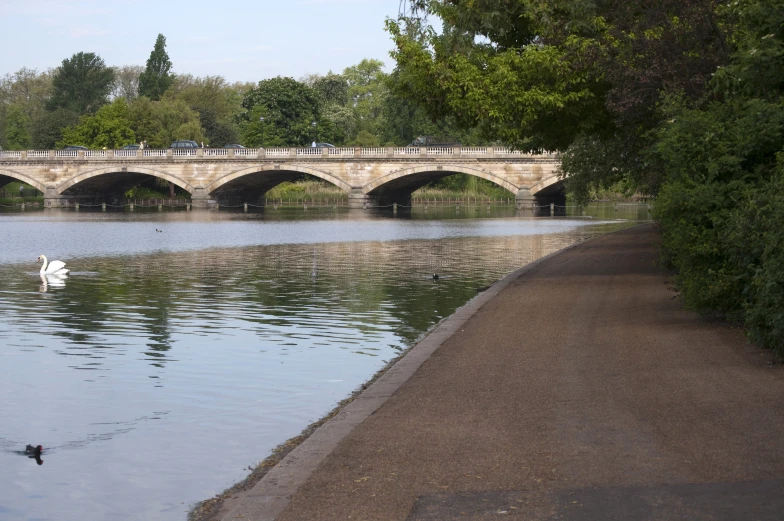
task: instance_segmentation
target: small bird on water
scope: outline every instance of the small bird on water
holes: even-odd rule
[[[24,454],[30,458],[35,460],[38,465],[43,465],[43,460],[41,459],[41,455],[43,451],[43,447],[41,445],[33,446],[28,444],[25,449]]]
[[[432,278],[434,279],[432,280],[439,280],[439,275],[434,273]]]

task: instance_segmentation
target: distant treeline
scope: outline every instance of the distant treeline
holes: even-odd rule
[[[193,140],[215,148],[236,143],[249,147],[306,146],[316,141],[342,146],[406,145],[420,135],[445,135],[468,144],[482,144],[474,131],[458,129],[447,117],[434,122],[418,105],[392,93],[396,75],[383,73],[381,61],[367,59],[345,69],[342,73],[312,74],[298,80],[286,77],[264,79],[256,83],[230,83],[220,76],[195,77],[185,73],[175,73],[165,49],[165,37],[159,35],[146,66],[108,66],[94,53],[80,52],[64,60],[58,68],[42,72],[25,68],[0,78],[0,145],[5,150],[48,149],[71,145],[80,145],[92,148],[116,148],[146,140],[148,147],[166,148],[175,140]]]

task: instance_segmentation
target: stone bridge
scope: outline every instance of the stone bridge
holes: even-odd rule
[[[347,193],[350,207],[361,208],[368,204],[409,204],[412,192],[428,183],[456,173],[462,173],[485,179],[512,192],[519,207],[550,202],[563,203],[563,187],[557,173],[560,162],[556,154],[532,155],[500,147],[363,147],[359,148],[296,148],[224,149],[0,151],[0,187],[14,180],[23,181],[44,193],[45,207],[57,207],[79,200],[108,201],[122,197],[122,193],[150,176],[171,182],[189,193],[194,207],[207,207],[225,200],[256,202],[270,189],[282,182],[307,174],[333,184]]]

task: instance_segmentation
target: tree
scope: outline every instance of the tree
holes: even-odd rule
[[[51,94],[52,86],[52,75],[48,72],[41,73],[32,69],[23,68],[12,74],[7,74],[0,79],[0,146],[7,147],[9,146],[6,140],[7,118],[11,107],[17,107],[21,110],[26,126],[26,132],[32,139],[34,126],[46,114],[45,105]]]
[[[136,65],[131,65],[115,68],[115,81],[113,85],[112,94],[114,98],[124,97],[129,102],[139,96],[139,81],[141,74],[145,71],[144,67]]]
[[[175,140],[193,140],[199,142],[204,141],[204,132],[200,125],[198,113],[191,109],[184,101],[165,97],[159,101],[152,101],[145,97],[139,97],[129,105],[129,113],[130,127],[138,140],[147,140],[149,146],[153,148],[167,148]]]
[[[21,107],[13,105],[8,108],[6,119],[5,142],[8,149],[13,150],[24,150],[30,148],[30,136],[28,130],[28,124],[26,116]]]
[[[32,124],[31,144],[34,149],[52,149],[56,143],[62,140],[62,132],[66,127],[77,124],[79,119],[79,115],[65,108],[59,108],[55,110],[46,112],[37,120]]]
[[[68,59],[63,60],[61,66],[56,69],[52,78],[52,94],[47,104],[48,110],[52,111],[60,108],[68,110],[79,115],[95,113],[106,102],[114,79],[114,73],[112,69],[106,66],[103,60],[94,53],[78,52]]]
[[[152,100],[159,100],[164,93],[171,85],[174,79],[170,72],[172,64],[165,49],[166,39],[161,33],[157,37],[154,47],[146,64],[146,68],[139,78],[139,95],[148,97]]]
[[[592,148],[578,147],[577,152],[600,149],[623,161],[605,172],[609,177],[626,176],[648,192],[656,189],[645,182],[651,178],[649,164],[634,159],[651,144],[646,135],[662,121],[656,106],[663,92],[682,92],[691,99],[699,99],[717,66],[727,61],[727,31],[731,24],[720,16],[716,0],[667,0],[639,3],[616,0],[576,0],[549,2],[544,0],[461,2],[442,0],[415,0],[413,15],[386,24],[394,39],[400,79],[395,92],[421,103],[435,120],[451,114],[462,128],[478,127],[485,138],[526,150],[569,150],[572,145],[590,142]],[[591,158],[602,159],[607,154],[599,153],[563,163],[572,180],[584,175],[583,166],[595,173]],[[424,24],[423,12],[441,17],[444,27],[440,35]]]
[[[118,98],[113,103],[105,105],[96,114],[83,116],[77,125],[68,127],[63,130],[62,139],[56,146],[61,147],[69,145],[80,145],[92,148],[103,148],[116,149],[136,141],[135,134],[130,126],[130,111],[125,98]]]
[[[382,118],[384,101],[388,93],[385,81],[386,75],[382,72],[383,62],[378,60],[363,59],[359,64],[346,68],[343,72],[348,88],[347,92],[350,104],[355,112],[357,123],[357,135],[364,131],[364,136],[370,134],[378,136],[383,125]]]
[[[326,140],[329,136],[329,129],[320,124],[319,97],[314,89],[291,78],[278,77],[260,81],[257,87],[247,92],[242,101],[241,130],[242,139],[246,145],[257,146],[262,144],[262,131],[264,146],[306,146],[316,139]],[[260,122],[261,117],[265,118],[264,123]],[[316,127],[311,126],[316,121]]]
[[[184,101],[192,109],[198,112],[201,126],[204,130],[206,140],[209,145],[218,147],[231,143],[236,143],[239,139],[239,131],[236,120],[236,116],[241,110],[243,89],[236,85],[229,85],[224,78],[217,76],[209,76],[201,78],[195,78],[190,75],[179,75],[166,95]]]
[[[349,99],[349,85],[346,76],[335,74],[330,72],[325,76],[318,76],[314,78],[310,86],[318,92],[325,104],[332,104],[342,106],[347,106]]]

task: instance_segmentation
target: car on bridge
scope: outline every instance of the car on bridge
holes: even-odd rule
[[[76,145],[71,145],[63,147],[63,150],[83,150],[81,151],[91,150],[87,147]]]
[[[336,148],[335,146],[329,143],[315,143],[313,146],[313,147],[318,148]]]
[[[222,147],[228,149],[230,148],[235,149],[242,149],[246,148],[242,145],[238,144],[227,144]]]
[[[432,147],[445,147],[460,146],[462,144],[453,139],[445,137],[429,136],[420,136],[407,146],[415,147],[419,146]]]
[[[141,145],[133,143],[135,144],[133,144],[126,145],[120,148],[123,150],[136,150],[140,149],[140,146]]]
[[[179,140],[173,142],[169,148],[176,149],[191,149],[200,148],[199,144],[195,141],[189,140]]]

